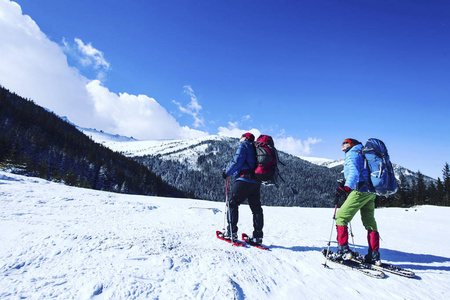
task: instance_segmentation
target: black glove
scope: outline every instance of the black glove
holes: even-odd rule
[[[341,197],[347,197],[348,194],[353,190],[346,186],[341,186],[336,189],[336,195],[337,195]]]
[[[338,179],[339,186],[335,191],[335,197],[334,204],[338,206],[339,206],[342,198],[345,202],[345,200],[347,196],[351,191],[352,190],[347,187],[345,187],[345,179],[340,179],[339,181]]]
[[[227,179],[228,176],[227,176],[225,171],[223,171],[222,176],[224,179]]]

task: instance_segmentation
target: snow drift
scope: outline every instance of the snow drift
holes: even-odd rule
[[[333,265],[327,270],[322,265],[324,258],[320,252],[326,245],[331,231],[333,208],[265,207],[265,234],[264,243],[270,247],[269,251],[252,248],[234,247],[215,238],[215,230],[223,228],[225,203],[193,200],[124,195],[70,187],[40,179],[20,176],[0,171],[0,299],[30,298],[91,299],[339,299],[447,299],[450,295],[450,263],[449,218],[450,208],[425,206],[407,210],[398,208],[376,209],[376,215],[381,235],[381,254],[384,261],[415,271],[417,277],[410,279],[388,274],[385,279],[375,279]],[[366,234],[358,217],[352,223],[357,251],[366,253]],[[250,209],[244,204],[240,209],[240,232],[252,233]],[[333,227],[333,248],[335,236]]]

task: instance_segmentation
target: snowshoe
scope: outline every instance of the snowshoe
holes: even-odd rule
[[[228,231],[225,231],[222,235],[223,238],[227,240],[234,241],[238,240],[238,234],[236,233],[229,234],[231,233],[227,230]]]
[[[333,255],[332,259],[336,261],[344,261],[351,260],[354,256],[353,252],[350,250],[348,245],[338,245],[338,250],[335,254],[334,252]]]
[[[371,251],[369,250],[368,254],[364,256],[364,260],[362,260],[366,263],[371,264],[378,266],[381,266],[380,254],[379,251]]]

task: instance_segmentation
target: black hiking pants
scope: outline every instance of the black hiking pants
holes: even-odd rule
[[[263,238],[263,211],[261,206],[260,197],[260,191],[261,183],[251,183],[239,180],[234,182],[231,200],[230,198],[229,203],[229,211],[228,220],[231,224],[232,232],[237,233],[238,229],[237,225],[239,217],[239,205],[243,203],[247,199],[253,215],[253,225],[254,229],[253,233],[253,237],[259,238]]]

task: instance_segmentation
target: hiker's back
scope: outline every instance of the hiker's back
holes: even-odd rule
[[[257,166],[255,170],[255,179],[266,184],[273,184],[277,185],[278,169],[278,154],[273,141],[272,137],[267,135],[260,135],[254,143],[256,152],[256,156]]]

